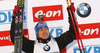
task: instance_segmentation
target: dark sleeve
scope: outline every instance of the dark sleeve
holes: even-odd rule
[[[57,42],[60,49],[60,51],[70,43],[75,39],[76,39],[76,37],[74,29],[71,18],[69,11],[68,12],[68,16],[69,14],[68,20],[70,21],[68,21],[70,24],[69,31],[67,31],[59,36],[60,37],[56,37],[55,39]],[[67,10],[68,10],[68,9],[67,8]]]
[[[23,46],[23,51],[27,53],[29,52],[33,52],[34,45],[34,41],[29,40],[23,36],[23,44],[22,48]],[[15,35],[14,37],[15,33],[14,30],[15,32],[15,17],[13,15],[12,20],[10,32],[10,38],[13,44],[14,44],[14,39]]]

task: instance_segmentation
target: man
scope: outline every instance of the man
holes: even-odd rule
[[[60,53],[60,51],[75,39],[76,39],[76,38],[73,25],[71,20],[69,12],[68,11],[69,17],[68,17],[70,25],[69,31],[67,31],[59,36],[60,37],[52,38],[48,35],[51,35],[49,34],[49,30],[47,25],[46,22],[38,22],[36,26],[35,25],[35,29],[37,40],[35,41],[30,40],[26,39],[23,35],[23,46],[22,50],[26,53]],[[14,37],[15,25],[14,27],[15,23],[14,20],[15,22],[15,18],[13,15],[13,21],[12,19],[10,34],[11,40],[14,44]],[[75,12],[75,7],[74,9],[73,3],[71,6],[67,8],[67,10],[70,9]],[[15,10],[18,11],[18,10],[19,9]]]

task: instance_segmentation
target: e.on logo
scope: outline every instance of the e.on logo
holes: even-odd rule
[[[85,24],[79,25],[79,29],[80,37],[84,39],[93,38],[100,38],[100,26],[99,28],[100,24],[100,23],[95,23],[91,24]]]
[[[54,5],[52,6],[48,6],[36,7],[32,7],[33,13],[33,20],[34,22],[38,22],[39,21],[38,16],[39,15],[43,15],[43,17],[44,21],[48,21],[59,20],[63,20],[63,16],[62,5]]]

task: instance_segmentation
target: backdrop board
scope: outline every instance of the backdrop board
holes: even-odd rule
[[[36,36],[34,28],[37,23],[38,21],[39,23],[38,16],[38,15],[43,14],[44,19],[47,23],[49,27],[49,30],[51,38],[53,38],[59,36],[63,33],[69,30],[68,15],[67,9],[65,8],[67,8],[67,4],[66,0],[25,0],[25,10],[23,11],[25,11],[24,15],[25,13],[24,19],[25,17],[24,22],[24,36],[29,39],[34,41],[36,40]],[[100,10],[99,12],[100,7],[99,4],[100,6],[99,0],[72,0],[73,3],[74,1],[74,5],[76,9],[76,12],[75,12],[79,26],[79,30],[80,36],[83,42],[83,43],[86,53],[100,53],[100,41],[99,43],[100,37],[100,26],[99,28],[100,24]],[[11,24],[13,13],[14,6],[17,4],[17,0],[0,0],[0,53],[12,53],[14,50],[14,46],[10,39],[10,30]],[[66,53],[80,53],[78,47],[77,41],[75,40],[67,46],[66,45],[65,52]]]

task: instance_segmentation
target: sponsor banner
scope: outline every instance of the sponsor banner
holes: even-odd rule
[[[12,10],[0,10],[0,25],[3,24],[10,24],[12,19],[11,19],[13,15],[12,12]]]
[[[10,9],[8,10],[0,10],[0,24],[1,26],[0,27],[4,27],[5,28],[0,28],[0,31],[3,31],[10,30],[10,25],[12,21],[12,17],[13,15],[12,11],[14,10]],[[27,27],[26,24],[27,26],[26,19],[26,14],[24,13],[25,14],[24,17],[24,29],[28,28]]]
[[[82,41],[85,48],[85,50],[87,53],[95,53],[98,52],[98,50],[99,48],[97,49],[97,51],[94,52],[94,46],[93,46],[93,48],[88,49],[88,47],[85,46],[85,45],[97,45],[98,44],[99,46],[100,42],[98,42],[100,40],[100,33],[99,30],[100,30],[100,27],[98,27],[100,25],[100,23],[91,23],[91,24],[80,24],[78,27],[79,27],[79,34],[81,39],[82,39]],[[75,48],[73,49],[74,46],[79,45],[77,44],[77,40],[74,41],[67,46],[67,53],[80,53],[79,49],[78,49],[78,46],[77,46],[77,48]],[[91,46],[92,47],[92,46]],[[72,51],[73,50],[73,51]]]
[[[14,44],[11,42],[10,35],[10,31],[9,30],[7,31],[0,31],[0,46],[9,46]],[[28,30],[29,29],[24,29],[23,34],[25,37],[29,39]]]
[[[85,49],[85,53],[100,53],[100,44],[98,45],[85,45],[84,48]],[[79,47],[78,46],[74,46],[76,47],[73,47],[73,53],[80,53]]]
[[[39,20],[38,21],[37,15],[42,14],[43,14],[45,22],[46,20],[47,22],[49,27],[50,35],[53,38],[58,36],[69,29],[68,16],[67,9],[66,11],[67,5],[66,0],[41,0],[43,1],[39,0],[27,0],[26,4],[24,5],[26,6],[25,9],[25,13],[26,17],[25,21],[28,23],[24,24],[26,28],[25,27],[25,31],[29,31],[26,33],[27,32],[23,33],[27,36],[24,36],[30,39],[30,40],[35,39],[36,41],[36,35],[34,29],[34,27]],[[99,44],[100,44],[98,41],[100,40],[99,38],[100,38],[99,28],[100,22],[100,14],[99,16],[100,12],[99,11],[100,7],[99,4],[100,6],[99,0],[78,0],[78,2],[75,0],[71,0],[76,4],[74,4],[76,8],[76,13],[75,11],[79,25],[79,27],[80,37],[82,38],[85,48],[86,52],[89,53],[98,53],[100,52],[100,48]],[[6,0],[2,1],[0,0],[0,5],[1,3],[0,8],[1,6],[0,11],[0,44],[1,42],[0,47],[1,45],[0,50],[0,52],[3,53],[9,53],[13,52],[13,46],[9,46],[14,44],[10,41],[10,36],[9,38],[10,32],[10,25],[12,18],[11,20],[12,12],[12,11],[14,7],[17,3],[17,0]],[[70,44],[67,47],[67,51],[65,51],[65,49],[61,52],[74,53],[79,53],[79,50],[77,45],[78,45],[76,40],[74,41]],[[2,47],[2,46],[6,46],[7,47]],[[27,28],[29,29],[26,29]]]
[[[76,9],[76,13],[77,19],[79,24],[85,24],[92,23],[96,23],[100,22],[99,19],[100,21],[100,15],[98,14],[100,14],[99,10],[100,8],[99,4],[100,0],[91,0],[93,1],[89,0],[79,0],[79,2],[75,1],[77,0],[72,0],[74,3],[74,5]]]
[[[81,40],[83,41],[84,48],[86,53],[99,53],[100,51],[100,42],[98,42],[100,39],[100,38],[95,38],[97,39],[85,39]],[[80,53],[78,43],[77,45],[77,40],[74,40],[73,42],[69,44],[66,48],[67,48],[67,53]]]
[[[90,24],[83,24],[79,25],[79,29],[80,37],[83,39],[89,39],[96,38],[100,38],[100,29],[99,25],[100,27],[100,23],[92,23]]]
[[[49,27],[49,29],[50,37],[53,38],[58,36],[62,34],[63,32],[63,26],[59,26],[57,27]]]
[[[33,12],[33,16],[34,22],[38,22],[39,21],[38,16],[39,15],[43,15],[43,17],[44,21],[48,21],[59,20],[63,20],[63,16],[62,5],[54,5],[52,6],[48,6],[36,7],[32,7]]]
[[[0,31],[5,31],[10,30],[10,26],[12,19],[13,14],[13,10],[16,4],[17,4],[17,0],[3,0],[5,1],[0,1]],[[24,13],[24,29],[27,29],[27,26],[26,19],[27,21],[26,16],[26,11]],[[26,7],[24,8],[26,9]],[[26,6],[26,5],[25,4],[25,6]]]

